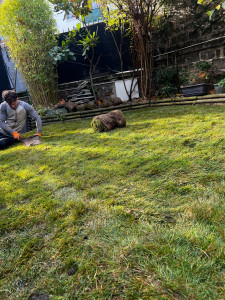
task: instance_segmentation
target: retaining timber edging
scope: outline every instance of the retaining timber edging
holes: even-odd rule
[[[41,117],[43,125],[47,125],[61,121],[65,121],[75,120],[88,118],[92,118],[103,113],[106,113],[113,110],[129,111],[134,110],[151,107],[171,106],[176,105],[198,105],[202,104],[206,105],[217,105],[221,104],[225,105],[225,93],[220,95],[211,95],[181,98],[181,97],[159,99],[155,101],[148,101],[140,103],[135,103],[131,102],[111,107],[101,108],[96,109],[71,113],[63,114],[63,120],[62,120],[57,116],[45,116]]]

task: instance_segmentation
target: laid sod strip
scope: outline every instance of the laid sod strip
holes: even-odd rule
[[[53,124],[43,127],[42,144],[32,147],[26,147],[21,143],[0,152],[0,234],[0,299],[29,299],[31,295],[43,295],[52,299],[210,299],[224,299],[225,223],[225,106],[183,106],[153,107],[123,112],[128,126],[107,132],[97,133],[90,127],[91,119],[85,119]]]

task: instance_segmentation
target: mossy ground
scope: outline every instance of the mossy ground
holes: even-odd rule
[[[47,294],[53,299],[225,299],[225,235],[225,162],[224,158],[225,146],[225,106],[182,106],[176,107],[148,109],[125,113],[128,127],[104,133],[94,133],[90,125],[91,120],[61,123],[44,127],[42,140],[42,144],[35,147],[26,148],[21,144],[0,152],[0,228],[1,232],[0,251],[0,299],[28,299],[29,295],[36,292]]]

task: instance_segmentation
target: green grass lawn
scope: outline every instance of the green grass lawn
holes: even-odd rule
[[[0,152],[0,228],[1,232],[0,251],[0,299],[28,299],[31,294],[40,292],[49,295],[53,299],[225,299],[225,110],[225,106],[182,106],[178,107],[151,108],[125,113],[128,127],[115,130],[108,133],[94,133],[89,120],[53,124],[43,128],[42,145],[26,148],[21,144]]]

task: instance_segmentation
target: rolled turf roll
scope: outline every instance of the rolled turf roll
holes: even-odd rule
[[[112,130],[116,128],[125,127],[126,125],[126,120],[123,114],[120,110],[114,110],[114,111],[94,117],[91,123],[91,125],[95,132],[103,132]]]

